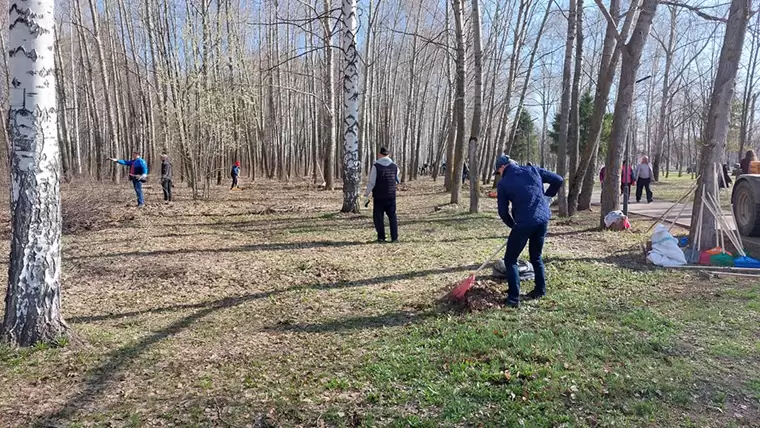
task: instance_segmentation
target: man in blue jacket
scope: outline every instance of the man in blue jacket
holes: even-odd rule
[[[558,192],[563,182],[563,177],[534,166],[520,166],[512,161],[505,154],[497,159],[495,169],[501,178],[497,186],[498,212],[504,223],[512,229],[509,235],[504,260],[507,270],[508,290],[507,305],[511,307],[519,307],[520,299],[520,282],[517,262],[520,254],[529,243],[529,258],[535,273],[535,289],[524,297],[529,300],[543,297],[546,292],[545,276],[542,253],[551,213],[549,205],[551,200]],[[550,184],[549,188],[544,192],[544,183]],[[510,215],[510,204],[512,208]]]
[[[119,164],[130,167],[129,177],[133,184],[137,196],[138,208],[142,208],[144,205],[144,201],[142,189],[142,183],[146,180],[148,173],[148,168],[146,162],[141,158],[139,150],[132,153],[132,160],[121,160],[113,158],[110,160]]]

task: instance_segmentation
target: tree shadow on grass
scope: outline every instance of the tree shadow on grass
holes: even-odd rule
[[[141,251],[134,251],[118,253],[100,254],[94,254],[68,257],[67,260],[76,260],[96,258],[130,257],[143,256],[165,256],[185,254],[214,253],[223,253],[257,251],[282,251],[304,249],[310,249],[330,247],[344,247],[362,245],[368,244],[368,241],[333,241],[324,240],[320,241],[279,243],[270,243],[254,244],[223,248],[209,248],[199,249],[187,248],[167,250]]]
[[[602,230],[600,227],[590,227],[590,228],[579,230],[573,230],[562,232],[556,232],[550,231],[547,233],[547,237],[551,237],[570,236],[578,235],[595,232],[598,232]]]
[[[254,300],[265,298],[275,294],[302,289],[326,290],[365,286],[386,283],[409,278],[438,274],[466,271],[474,268],[474,266],[460,266],[453,268],[446,268],[415,271],[354,281],[292,287],[282,290],[253,293],[245,295],[228,297],[209,302],[181,305],[176,305],[144,311],[137,311],[125,313],[73,318],[68,320],[74,323],[95,321],[141,315],[147,313],[156,313],[171,312],[188,309],[198,310],[173,322],[166,327],[133,343],[114,350],[105,356],[105,362],[88,372],[84,387],[66,402],[60,410],[42,416],[34,425],[42,427],[57,426],[74,416],[78,410],[93,402],[108,388],[118,372],[128,368],[132,362],[156,344],[189,328],[196,322],[217,311],[238,306]],[[399,313],[382,316],[354,319],[323,326],[302,327],[307,330],[322,331],[337,331],[350,328],[358,328],[363,324],[370,326],[381,326],[384,318],[386,323],[398,325],[408,322],[409,318]]]
[[[616,252],[604,257],[588,257],[582,256],[578,257],[568,256],[545,256],[544,261],[546,264],[555,263],[580,262],[587,263],[595,263],[615,265],[620,268],[638,272],[643,271],[652,271],[657,269],[657,266],[646,263],[646,257],[641,251],[633,250],[627,250]]]
[[[372,316],[353,317],[335,320],[322,323],[300,323],[296,324],[282,323],[265,328],[265,331],[276,332],[322,333],[336,333],[354,330],[401,326],[410,324],[421,321],[432,316],[439,315],[436,311],[417,312],[407,311],[396,311]]]
[[[149,257],[170,256],[186,254],[219,253],[228,253],[262,251],[287,251],[322,248],[336,248],[367,245],[376,245],[376,241],[372,240],[364,241],[341,241],[319,240],[318,241],[296,242],[284,242],[266,243],[217,248],[203,248],[199,249],[191,248],[171,249],[147,251],[130,251],[117,253],[95,254],[82,255],[65,257],[66,261],[93,259],[127,257]],[[470,236],[459,238],[448,238],[434,241],[438,243],[449,243],[476,240],[504,238],[502,236],[497,235],[488,237]],[[407,240],[402,237],[400,243],[428,243],[432,241],[427,239],[419,240]]]
[[[299,290],[329,290],[358,287],[382,284],[408,279],[425,276],[470,271],[478,266],[472,265],[422,270],[351,281],[344,281],[328,283],[319,283],[310,285],[289,287],[281,290],[264,291],[238,296],[232,296],[212,301],[174,305],[144,310],[66,318],[69,323],[85,323],[138,316],[146,314],[154,314],[169,313],[183,310],[216,307],[222,308],[231,307],[254,300],[264,299],[271,296]]]

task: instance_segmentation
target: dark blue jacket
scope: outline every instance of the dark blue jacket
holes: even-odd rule
[[[498,211],[501,218],[508,227],[529,227],[548,222],[551,216],[550,209],[545,197],[554,197],[558,192],[563,182],[563,178],[542,168],[512,164],[505,168],[502,177],[497,186]],[[549,188],[545,191],[543,186],[544,182],[550,184]],[[509,211],[510,203],[513,204],[511,216]]]

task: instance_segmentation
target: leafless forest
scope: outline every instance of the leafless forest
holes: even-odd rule
[[[461,166],[466,163],[488,185],[494,156],[503,151],[522,163],[529,162],[555,169],[568,178],[561,213],[588,207],[592,181],[608,154],[632,159],[645,154],[653,159],[656,175],[691,172],[698,161],[700,144],[705,138],[709,107],[730,5],[706,2],[588,1],[487,0],[482,2],[407,0],[369,0],[358,3],[359,105],[359,152],[365,176],[379,146],[389,147],[405,181],[417,179],[422,173],[438,177],[459,199]],[[105,161],[111,156],[126,157],[133,147],[143,151],[153,173],[157,170],[162,150],[172,157],[179,180],[189,183],[198,197],[207,196],[213,184],[225,180],[231,161],[240,160],[249,179],[308,180],[334,189],[343,176],[343,47],[340,3],[335,1],[127,0],[67,0],[56,3],[56,62],[59,112],[59,134],[65,179],[119,180],[124,172]],[[757,35],[757,15],[750,22],[731,102],[730,125],[723,161],[733,164],[744,150],[755,145]],[[612,116],[622,95],[624,101],[618,122],[629,121],[615,133]],[[466,141],[478,139],[471,149]]]

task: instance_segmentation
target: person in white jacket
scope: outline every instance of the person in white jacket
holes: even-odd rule
[[[653,177],[653,170],[649,162],[649,158],[645,156],[641,159],[641,163],[637,167],[635,171],[637,189],[636,187],[636,202],[640,202],[642,197],[642,193],[645,188],[646,191],[647,202],[650,203],[653,201],[653,194],[650,188],[651,181]]]

